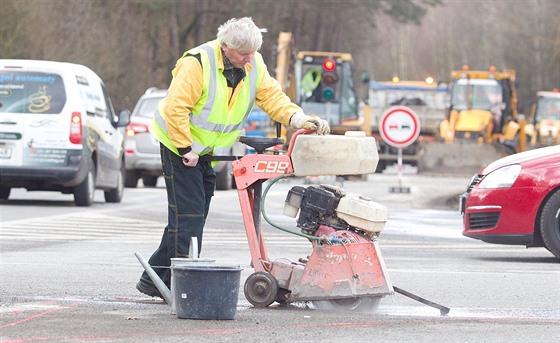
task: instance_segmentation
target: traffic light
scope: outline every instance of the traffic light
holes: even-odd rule
[[[337,94],[336,93],[337,84],[339,80],[337,72],[337,68],[335,60],[331,58],[325,58],[322,64],[323,68],[322,78],[321,80],[322,98],[323,102],[327,102],[336,101]]]

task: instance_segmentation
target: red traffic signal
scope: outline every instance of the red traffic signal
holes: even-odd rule
[[[323,65],[322,86],[323,86],[322,97],[323,101],[333,101],[336,96],[335,87],[336,89],[336,84],[339,79],[336,70],[336,62],[330,58],[326,58],[323,62],[322,67]]]
[[[332,59],[328,58],[323,61],[323,67],[324,71],[330,72],[334,71],[336,67],[336,62]]]

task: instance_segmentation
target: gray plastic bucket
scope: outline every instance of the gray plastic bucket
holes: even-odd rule
[[[175,307],[177,318],[192,319],[229,320],[234,320],[236,312],[239,292],[240,278],[242,268],[230,266],[207,265],[205,266],[180,265],[172,267],[172,275],[173,303]]]
[[[171,258],[171,276],[170,291],[173,299],[174,286],[174,282],[175,274],[178,274],[173,272],[173,268],[177,267],[192,266],[201,266],[205,267],[214,265],[215,260],[211,259],[203,259],[181,258]],[[174,298],[171,305],[171,313],[176,315],[176,303]]]

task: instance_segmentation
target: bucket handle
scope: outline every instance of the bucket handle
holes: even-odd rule
[[[195,260],[199,259],[198,245],[198,241],[197,237],[193,236],[192,238],[191,236],[189,251],[189,256],[190,258]]]

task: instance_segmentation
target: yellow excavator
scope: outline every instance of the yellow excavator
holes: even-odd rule
[[[560,144],[560,93],[557,88],[552,91],[539,91],[536,95],[536,100],[532,105],[527,120],[526,134],[530,138],[530,148],[536,148],[540,147]]]
[[[371,135],[370,112],[366,111],[366,115],[359,116],[359,103],[354,86],[352,54],[345,52],[313,51],[300,51],[296,52],[293,46],[292,34],[288,32],[280,32],[277,51],[276,79],[280,82],[285,93],[309,115],[321,117],[329,122],[332,134],[343,134],[347,131],[364,130],[367,135]],[[288,129],[286,141],[289,141],[290,133]],[[285,138],[286,131],[281,134]]]
[[[514,153],[524,151],[526,145],[525,120],[518,113],[517,109],[516,76],[515,70],[509,69],[499,72],[495,67],[491,67],[487,70],[471,70],[465,65],[462,70],[452,71],[452,81],[450,85],[450,104],[447,117],[442,122],[439,127],[440,142],[426,143],[422,156],[418,164],[419,173],[459,173],[471,174],[487,164],[501,157]]]

